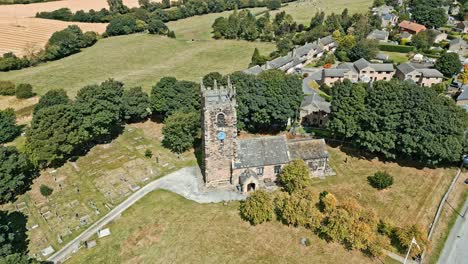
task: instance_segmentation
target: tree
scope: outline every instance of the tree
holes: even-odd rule
[[[352,84],[350,81],[346,80],[344,82],[335,84],[332,89],[331,114],[330,120],[327,125],[328,127],[334,135],[344,138],[352,138],[360,129],[360,122],[365,106],[366,90],[361,84]]]
[[[322,12],[317,12],[313,18],[311,20],[310,24],[310,28],[314,28],[323,24],[325,18],[325,14],[322,10]]]
[[[371,176],[368,176],[368,181],[371,186],[379,190],[382,190],[387,188],[393,185],[393,177],[388,173],[384,171],[380,171]]]
[[[260,53],[258,49],[256,47],[252,56],[251,62],[249,66],[251,67],[257,65],[264,65],[268,60],[268,58],[264,56],[260,55]]]
[[[120,131],[121,127],[123,112],[123,107],[122,98],[124,90],[123,87],[123,83],[110,79],[98,85],[92,85],[81,88],[78,92],[75,103],[75,106],[78,111],[79,115],[83,117],[82,124],[80,128],[85,131],[89,135],[89,139],[97,142],[107,139],[115,133]]]
[[[459,81],[463,84],[468,84],[468,67],[465,66],[463,71],[460,74],[458,78]]]
[[[0,110],[0,144],[5,143],[11,141],[17,136],[18,136],[21,131],[20,127],[16,125],[16,116],[14,110],[10,108],[5,109],[7,110]]]
[[[272,195],[268,192],[264,190],[256,190],[250,194],[245,201],[241,201],[239,210],[242,218],[247,221],[254,225],[260,224],[267,221],[272,221],[274,214],[274,201]]]
[[[278,210],[282,221],[286,224],[296,226],[302,226],[314,230],[319,227],[323,217],[319,210],[317,209],[315,201],[311,199],[312,197],[303,191],[299,191],[293,193],[289,198],[285,200],[281,207]]]
[[[424,25],[428,28],[439,28],[445,25],[448,19],[448,17],[443,8],[437,7],[431,7],[428,3],[423,0],[413,1],[414,2],[418,2],[417,4],[413,4],[412,14],[412,18],[417,22]]]
[[[294,46],[292,42],[289,38],[283,38],[276,42],[276,46],[279,54],[284,55],[288,53]]]
[[[457,74],[461,71],[462,65],[460,61],[459,56],[457,53],[445,53],[436,61],[435,68],[445,75],[447,77],[451,77]]]
[[[2,204],[14,201],[17,195],[24,193],[32,182],[32,179],[36,176],[37,172],[28,159],[24,154],[18,152],[17,148],[0,146],[0,203]]]
[[[270,10],[277,10],[277,9],[281,8],[281,0],[267,0],[266,5],[269,11]]]
[[[201,138],[200,121],[200,115],[198,111],[194,111],[186,112],[180,111],[178,112],[174,112],[173,114],[166,118],[165,123],[162,132],[164,136],[162,142],[165,147],[176,153],[182,153],[188,150],[193,147],[195,140],[199,139]]]
[[[164,35],[168,34],[169,30],[167,26],[164,23],[164,22],[158,19],[152,19],[148,22],[148,26],[147,26],[149,34],[157,34]]]
[[[294,160],[284,167],[281,173],[278,178],[279,182],[287,192],[292,193],[297,190],[300,190],[310,185],[311,183],[311,179],[309,170],[307,166],[303,160]]]
[[[39,110],[50,107],[55,105],[70,104],[70,100],[66,92],[62,89],[52,89],[54,90],[50,90],[40,97],[38,104],[35,105],[33,113],[36,114]]]
[[[434,43],[434,39],[432,31],[428,30],[424,30],[426,31],[422,31],[412,37],[411,41],[414,46],[421,50],[424,50],[430,48],[430,46]]]
[[[141,87],[134,87],[124,91],[122,98],[123,108],[123,118],[130,122],[135,122],[139,121],[144,120],[150,116],[151,112],[150,106],[149,97],[147,93],[143,92]]]
[[[40,191],[41,195],[45,196],[43,197],[47,197],[49,196],[53,193],[53,189],[49,187],[46,185],[42,184],[40,187]]]
[[[31,84],[20,84],[16,87],[16,91],[15,94],[18,99],[25,99],[33,97],[34,95]]]
[[[72,156],[73,152],[77,150],[85,142],[89,139],[88,135],[82,126],[83,118],[75,107],[69,104],[56,105],[44,108],[33,116],[30,129],[26,133],[27,138],[26,143],[27,152],[34,164],[44,166],[60,164]]]
[[[374,40],[362,39],[364,40],[359,41],[356,45],[349,50],[348,55],[348,56],[351,61],[355,61],[360,59],[363,58],[367,60],[372,60],[378,53],[378,44],[379,43]]]
[[[226,36],[228,29],[228,21],[226,18],[222,17],[217,17],[219,18],[216,18],[212,26],[213,30],[214,37],[215,39],[219,39]]]
[[[218,72],[211,72],[204,76],[202,81],[204,86],[207,87],[213,87],[216,80],[217,84],[217,85],[221,85],[225,86],[227,84],[227,80],[223,77],[223,75]]]
[[[88,44],[81,29],[75,25],[69,25],[66,29],[53,33],[48,42],[45,49],[45,54],[44,56],[46,60],[52,60],[59,59],[78,52]]]
[[[113,13],[118,13],[123,14],[127,12],[128,12],[128,8],[123,4],[122,0],[107,0],[107,2],[109,6],[109,10]]]
[[[125,14],[127,15],[118,15],[113,18],[109,23],[106,28],[106,32],[108,36],[127,35],[132,33],[137,32],[137,21],[135,17],[129,14]]]
[[[429,242],[428,241],[424,231],[419,225],[411,225],[401,228],[396,228],[395,232],[396,244],[397,249],[401,252],[407,252],[413,238],[415,238],[417,242],[420,247],[412,247],[410,256],[414,257],[421,254],[422,252],[427,246]]]
[[[15,95],[15,91],[16,91],[14,82],[8,81],[0,81],[0,95],[7,96]]]
[[[179,110],[194,111],[198,111],[200,107],[200,102],[201,98],[200,93],[199,86],[195,83],[187,81],[179,81],[173,77],[164,77],[152,88],[150,101],[153,111],[165,117],[166,117]]]

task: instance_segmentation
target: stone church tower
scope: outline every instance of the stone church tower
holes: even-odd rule
[[[227,87],[220,86],[219,88],[215,80],[213,87],[208,88],[201,84],[202,97],[202,134],[203,167],[204,179],[207,186],[217,186],[231,184],[232,168],[233,161],[235,156],[237,136],[236,95],[236,91],[228,79]]]

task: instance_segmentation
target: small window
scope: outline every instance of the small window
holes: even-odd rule
[[[217,126],[220,127],[224,127],[226,126],[225,115],[223,113],[219,113],[217,116]]]
[[[258,167],[257,170],[257,175],[263,175],[264,171],[264,168],[262,167]]]
[[[277,175],[281,173],[281,165],[276,165],[278,166],[274,166],[274,173]]]

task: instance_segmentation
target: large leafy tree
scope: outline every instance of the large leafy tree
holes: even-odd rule
[[[303,189],[311,184],[311,179],[309,170],[307,166],[303,160],[295,160],[290,163],[284,167],[278,179],[280,183],[287,192],[291,193],[297,190]]]
[[[133,122],[143,120],[149,117],[151,113],[148,93],[143,92],[141,87],[134,87],[124,91],[122,99],[123,105],[123,116],[125,120]]]
[[[410,2],[412,7],[412,18],[417,22],[422,24],[429,28],[438,28],[445,25],[447,21],[448,17],[443,8],[442,10],[443,1],[437,0],[414,0]]]
[[[273,198],[272,194],[264,190],[257,190],[252,192],[248,198],[240,203],[240,214],[243,219],[250,222],[253,226],[273,219],[275,207]]]
[[[190,149],[194,145],[194,141],[201,138],[200,121],[200,115],[198,111],[184,112],[180,111],[174,113],[168,117],[165,121],[165,125],[162,131],[163,132],[164,138],[162,142],[164,146],[177,153],[181,153]]]
[[[37,171],[25,155],[21,153],[19,153],[17,149],[13,147],[8,147],[0,146],[0,203],[5,203],[14,201],[17,195],[24,193],[27,189],[36,175]]]
[[[39,110],[56,105],[67,104],[71,103],[71,102],[66,92],[62,89],[52,89],[54,90],[50,90],[40,97],[38,104],[35,105],[34,110],[34,114],[36,114]]]
[[[462,65],[460,61],[459,56],[457,53],[445,53],[436,61],[435,68],[445,75],[447,77],[451,77],[457,74],[461,71]]]
[[[45,166],[58,164],[70,158],[73,152],[87,140],[89,135],[82,127],[83,119],[74,106],[69,104],[65,104],[46,107],[34,115],[30,128],[27,132],[27,151],[34,163],[38,165]]]
[[[332,90],[332,97],[331,108],[332,112],[328,126],[332,133],[340,137],[349,138],[355,135],[360,129],[360,121],[365,109],[365,105],[366,89],[361,85],[354,85],[348,80],[346,80],[342,83],[337,83]]]
[[[150,100],[152,109],[157,113],[165,117],[166,117],[179,110],[196,111],[200,109],[200,92],[199,85],[193,82],[185,81],[179,81],[173,77],[164,77],[152,88]]]
[[[19,126],[16,125],[16,118],[14,110],[10,108],[9,108],[5,110],[0,110],[0,143],[4,143],[8,142],[12,140],[18,135],[21,130]]]
[[[124,90],[123,87],[123,83],[110,79],[99,85],[93,85],[84,87],[78,91],[75,103],[76,108],[83,119],[81,127],[83,129],[89,134],[89,138],[98,141],[105,139],[121,128],[122,115],[123,109],[122,98]]]
[[[348,51],[348,56],[351,61],[355,61],[360,59],[363,58],[367,60],[372,60],[377,55],[378,51],[378,43],[374,40],[373,40],[364,39],[360,41],[353,47]]]

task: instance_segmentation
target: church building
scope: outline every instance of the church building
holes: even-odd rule
[[[293,160],[300,159],[304,160],[310,169],[311,177],[324,177],[333,173],[328,164],[328,154],[324,139],[311,139],[289,140],[284,136],[274,136],[258,137],[247,139],[238,139],[236,107],[236,90],[229,80],[226,87],[219,87],[215,81],[213,87],[208,88],[201,84],[202,97],[202,133],[203,171],[205,184],[210,187],[229,186],[234,186],[240,191],[245,193],[260,188],[275,188],[277,177],[281,172],[283,167]]]

